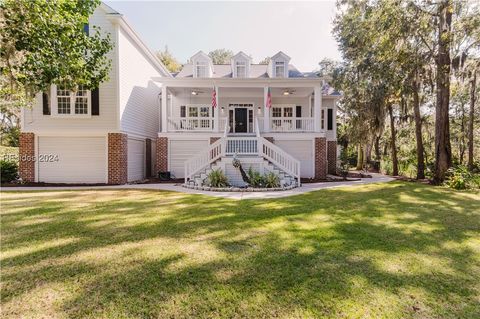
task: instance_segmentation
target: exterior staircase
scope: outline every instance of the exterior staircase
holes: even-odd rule
[[[234,157],[240,160],[242,166],[246,171],[251,167],[255,170],[264,174],[268,172],[272,172],[278,176],[282,188],[292,188],[300,185],[300,162],[289,154],[266,139],[260,136],[258,128],[258,121],[256,121],[256,136],[249,135],[233,136],[228,136],[228,124],[225,128],[224,136],[212,144],[206,150],[185,162],[185,185],[192,187],[199,187],[204,186],[208,175],[214,170],[221,169],[229,179],[232,184],[237,187],[245,186],[238,169],[233,168],[232,162]]]

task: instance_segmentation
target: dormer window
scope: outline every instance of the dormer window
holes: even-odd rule
[[[281,61],[277,61],[276,63],[275,61],[275,77],[285,77],[285,62]]]
[[[236,61],[236,66],[235,64],[236,72],[236,77],[241,78],[245,78],[246,76],[246,62],[244,61]]]
[[[196,77],[204,78],[207,77],[207,65],[206,63],[202,61],[198,61],[196,64]]]

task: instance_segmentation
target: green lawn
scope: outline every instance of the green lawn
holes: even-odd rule
[[[293,318],[325,317],[366,318],[480,318],[480,193],[458,192],[411,183],[394,182],[325,190],[282,199],[238,201],[168,192],[129,190],[18,192],[2,193],[1,228],[1,282],[2,286],[1,305],[3,318],[230,318],[234,317]]]

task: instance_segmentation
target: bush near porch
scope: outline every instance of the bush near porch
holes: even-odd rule
[[[167,318],[175,317],[208,318],[256,317],[351,318],[480,318],[479,294],[480,288],[480,194],[476,192],[456,192],[445,188],[401,182],[324,190],[280,199],[239,201],[169,192],[130,190],[15,192],[2,192],[1,305],[3,318]]]

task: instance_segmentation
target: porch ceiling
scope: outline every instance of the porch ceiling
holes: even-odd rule
[[[264,88],[232,88],[218,87],[218,97],[263,97],[264,92]],[[309,87],[285,87],[283,88],[271,88],[271,93],[273,97],[305,97],[311,95],[313,92],[313,88]],[[169,87],[169,91],[176,96],[192,96],[192,91],[196,91],[198,97],[211,97],[213,88],[197,87]],[[290,93],[287,95],[283,94],[286,92]]]

